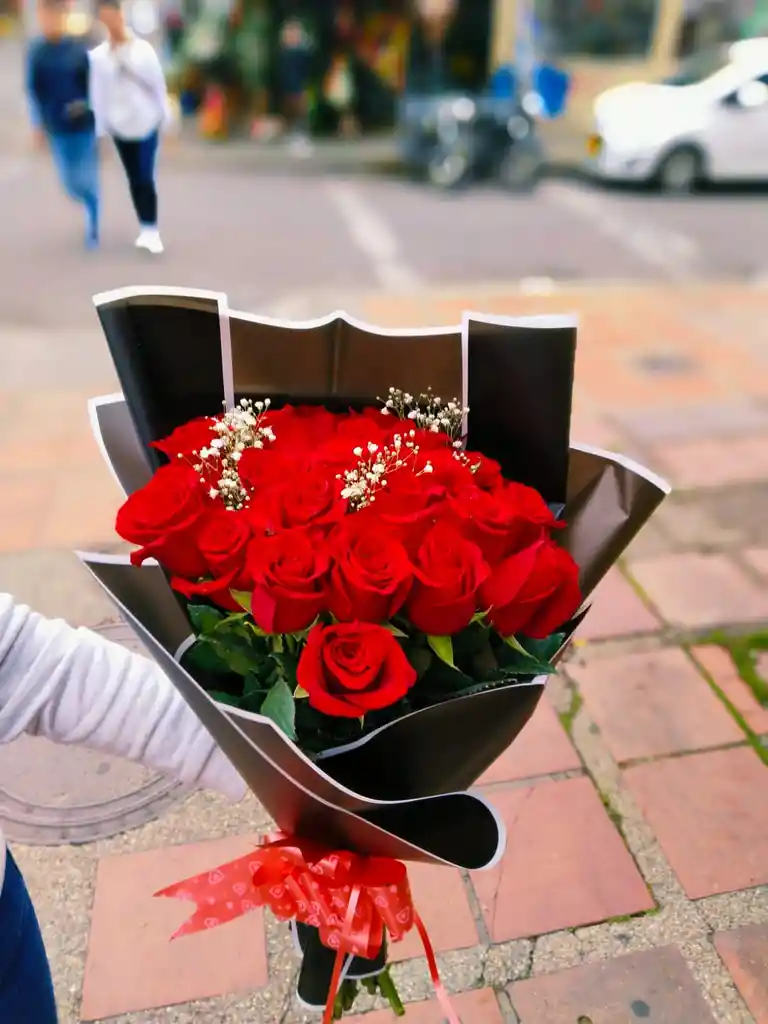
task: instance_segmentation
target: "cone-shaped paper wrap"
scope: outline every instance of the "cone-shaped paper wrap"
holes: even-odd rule
[[[468,445],[500,461],[507,477],[536,487],[552,505],[565,509],[565,543],[580,566],[584,593],[588,595],[663,499],[667,486],[647,470],[608,453],[568,445],[576,331],[571,318],[498,319],[467,314],[459,328],[384,332],[341,314],[297,325],[228,311],[224,295],[134,289],[97,296],[96,305],[125,395],[91,402],[93,428],[109,464],[127,493],[143,485],[162,457],[147,446],[193,417],[217,412],[241,397],[269,396],[276,406],[288,400],[340,408],[372,404],[392,386],[417,394],[430,388],[443,398],[459,397],[468,408]],[[216,704],[182,666],[190,627],[159,566],[132,567],[125,560],[89,555],[83,559],[282,828],[367,853],[478,867],[496,860],[503,842],[499,824],[484,802],[464,793],[514,740],[533,712],[543,689],[544,678],[483,692],[417,711],[351,745],[308,760],[268,719]]]

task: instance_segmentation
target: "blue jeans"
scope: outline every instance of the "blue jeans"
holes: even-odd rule
[[[0,898],[0,1021],[9,1024],[58,1024],[51,974],[38,923],[33,906],[22,877],[8,850],[4,881]]]
[[[125,140],[115,137],[114,142],[125,171],[134,208],[140,224],[143,228],[156,228],[158,219],[158,205],[155,172],[159,141],[159,132],[155,131],[144,139],[136,140]]]
[[[98,236],[99,198],[99,169],[97,140],[93,131],[66,133],[49,133],[48,137],[50,149],[63,187],[70,197],[84,205],[86,212],[87,237],[94,242]]]

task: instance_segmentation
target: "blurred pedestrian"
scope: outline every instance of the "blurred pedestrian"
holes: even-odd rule
[[[31,43],[27,57],[26,84],[34,130],[35,143],[41,148],[46,144],[52,156],[62,185],[69,196],[84,206],[86,215],[85,243],[88,248],[97,248],[99,239],[99,183],[98,154],[93,115],[89,107],[89,64],[85,40],[69,36],[65,32],[65,8],[60,0],[38,0],[38,17],[41,36]]]
[[[108,39],[91,52],[90,97],[98,137],[111,136],[125,171],[140,230],[135,245],[156,255],[164,249],[158,226],[158,203],[156,179],[156,166],[161,130],[171,122],[171,114],[164,72],[158,55],[149,41],[135,36],[125,23],[119,0],[98,0],[99,18],[107,30]]]
[[[242,800],[246,789],[239,775],[169,680],[155,664],[84,629],[73,629],[63,621],[49,620],[16,603],[9,594],[0,594],[0,742],[10,742],[23,733],[48,737],[56,742],[81,744],[174,775],[182,781],[216,789],[233,800]],[[51,974],[35,912],[22,876],[0,832],[0,1023],[5,1024],[56,1024],[57,1018]],[[54,887],[62,882],[54,876],[49,881]]]
[[[278,74],[285,117],[292,149],[299,156],[310,155],[311,145],[308,136],[308,92],[312,67],[314,47],[312,37],[300,18],[291,16],[285,21],[280,31],[278,55]]]

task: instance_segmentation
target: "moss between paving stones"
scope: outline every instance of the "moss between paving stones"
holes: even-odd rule
[[[731,636],[721,631],[716,631],[698,642],[697,646],[719,646],[729,653],[736,667],[740,677],[752,691],[759,703],[768,707],[768,685],[757,672],[755,652],[768,651],[768,632],[763,631],[740,636]],[[748,742],[762,761],[768,765],[768,750],[760,738],[751,728],[743,716],[731,702],[712,676],[696,661],[697,668],[706,679],[731,715],[744,732]],[[687,653],[691,656],[691,651],[687,648]]]

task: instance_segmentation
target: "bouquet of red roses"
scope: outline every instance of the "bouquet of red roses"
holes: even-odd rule
[[[128,496],[117,517],[117,533],[138,547],[130,556],[81,556],[241,773],[281,829],[250,857],[163,891],[195,902],[199,909],[182,932],[218,924],[261,904],[289,922],[303,961],[296,989],[301,1000],[332,1018],[350,1007],[359,981],[401,1007],[387,970],[387,937],[396,941],[414,925],[420,932],[438,994],[443,997],[428,937],[410,898],[403,860],[479,869],[495,864],[504,849],[503,825],[482,795],[465,792],[518,735],[535,708],[547,676],[582,616],[581,603],[663,498],[664,482],[618,456],[568,446],[575,329],[565,321],[510,322],[467,318],[460,331],[377,332],[340,315],[297,326],[229,312],[222,295],[133,291],[100,296],[98,308],[124,393],[91,405],[96,436]]]
[[[170,459],[146,485],[129,496],[117,515],[117,533],[139,547],[130,558],[136,566],[152,556],[169,575],[172,588],[184,598],[197,639],[189,661],[218,681],[209,692],[219,702],[268,717],[306,752],[315,754],[354,740],[414,710],[550,671],[549,661],[564,641],[562,630],[581,605],[577,563],[554,539],[563,525],[535,489],[505,479],[497,462],[464,448],[461,432],[468,409],[427,392],[416,398],[391,388],[381,407],[333,414],[321,406],[272,408],[270,402],[242,399],[234,409],[184,424],[153,445]]]

